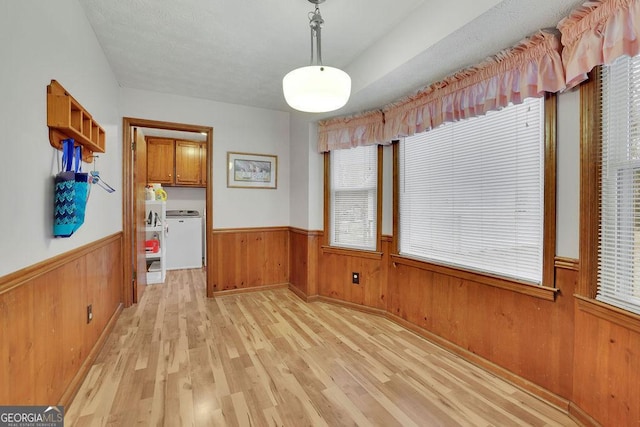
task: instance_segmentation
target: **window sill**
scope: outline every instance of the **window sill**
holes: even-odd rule
[[[324,245],[321,248],[323,254],[332,254],[352,256],[362,258],[371,259],[375,259],[379,260],[382,259],[382,252],[362,250],[358,249],[341,248]]]
[[[495,276],[469,271],[409,258],[398,255],[391,255],[391,261],[395,264],[404,265],[451,276],[466,280],[475,282],[490,286],[515,292],[550,301],[555,301],[555,297],[559,289],[529,284]]]
[[[579,295],[575,294],[577,305],[580,310],[604,320],[611,322],[640,334],[640,316],[630,312],[602,302]]]

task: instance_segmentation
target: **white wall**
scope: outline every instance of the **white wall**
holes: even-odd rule
[[[557,184],[556,233],[557,237],[556,244],[556,255],[578,259],[579,255],[579,198],[580,184],[579,180],[580,162],[580,102],[579,89],[558,96],[557,161]]]
[[[0,100],[0,128],[2,132],[0,163],[0,276],[33,264],[122,230],[122,137],[121,116],[204,125],[214,127],[213,172],[214,228],[233,228],[289,225],[311,230],[321,230],[323,226],[323,157],[316,152],[316,125],[306,116],[291,116],[287,113],[123,88],[119,87],[81,7],[75,0],[0,1],[0,83],[3,95]],[[58,170],[59,152],[49,146],[46,122],[46,85],[55,78],[83,105],[106,130],[106,153],[100,155],[96,165],[104,179],[118,191],[110,195],[95,187],[88,204],[86,223],[69,239],[52,239],[53,177]],[[579,215],[579,96],[577,91],[559,95],[558,136],[558,256],[578,257]],[[278,188],[274,190],[230,189],[226,187],[226,154],[228,150],[278,155]],[[390,149],[384,148],[383,234],[391,234],[392,216]]]
[[[162,188],[167,192],[167,197],[166,210],[198,210],[200,214],[204,216],[206,211],[206,188],[174,187],[170,187],[166,186]]]
[[[2,1],[0,5],[0,127],[2,132],[0,162],[0,276],[12,272],[122,230],[121,151],[121,121],[117,113],[117,83],[82,9],[76,0]],[[49,145],[46,111],[46,88],[52,79],[57,80],[87,109],[106,132],[106,153],[100,155],[97,165],[102,177],[118,191],[110,195],[98,188],[93,188],[87,208],[85,224],[70,238],[56,239],[52,237],[53,217],[53,177],[58,171],[59,152]],[[91,167],[85,164],[85,171]]]
[[[289,210],[290,202],[290,169],[289,114],[284,112],[255,108],[167,94],[123,88],[120,91],[120,110],[123,116],[162,121],[209,126],[214,128],[213,141],[213,228],[231,228],[285,226],[290,224]],[[228,151],[278,155],[277,190],[227,188],[226,159]]]
[[[315,122],[309,122],[313,115],[293,113],[291,117],[291,172],[291,226],[307,230],[322,230],[324,217],[323,181],[324,167],[324,156],[317,152],[317,126]]]
[[[310,142],[309,131],[310,125],[306,117],[299,114],[292,114],[290,122],[291,148],[290,153],[291,157],[290,174],[291,181],[290,186],[290,214],[291,226],[307,230],[309,229],[309,183],[310,179],[309,174],[309,162],[307,161],[310,151]]]

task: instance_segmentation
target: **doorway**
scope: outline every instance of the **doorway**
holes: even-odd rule
[[[212,127],[125,117],[123,121],[123,261],[124,270],[123,291],[123,303],[126,308],[140,301],[146,284],[145,275],[141,270],[138,260],[141,254],[139,233],[144,212],[140,213],[141,201],[144,202],[144,187],[146,183],[146,172],[141,174],[142,170],[146,171],[146,144],[143,150],[135,140],[145,128],[173,132],[187,132],[200,134],[205,137],[206,149],[205,225],[206,279],[206,293],[209,297],[213,295],[212,275],[210,269],[212,265],[211,256],[211,233],[213,221],[212,192],[212,183],[213,131]],[[143,157],[139,160],[135,160],[138,156]],[[143,161],[144,165],[136,164]]]

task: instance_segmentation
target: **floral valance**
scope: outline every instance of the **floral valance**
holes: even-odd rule
[[[562,43],[564,47],[562,54],[566,75],[567,87],[574,87],[587,78],[586,74],[596,65],[609,64],[622,55],[635,56],[640,52],[640,45],[638,39],[640,32],[640,2],[636,0],[599,0],[587,2],[558,24],[558,28],[562,34]]]
[[[510,102],[519,103],[527,97],[541,97],[546,92],[556,92],[564,88],[564,71],[562,66],[560,40],[556,33],[541,31],[512,48],[505,50],[475,66],[456,73],[439,82],[435,83],[416,94],[384,108],[385,130],[383,139],[388,140],[403,136],[409,136],[435,127],[445,122],[453,121],[484,114],[488,111],[507,106]]]
[[[640,0],[589,0],[557,24],[561,37],[556,32],[540,31],[515,46],[487,59],[478,65],[458,72],[421,90],[415,94],[383,107],[382,110],[346,118],[336,118],[320,123],[318,149],[324,151],[387,142],[402,136],[408,136],[431,129],[443,123],[480,115],[507,105],[511,102],[518,103],[528,97],[540,97],[546,92],[556,92],[576,86],[587,78],[586,74],[596,65],[609,64],[622,55],[635,56],[640,54]]]
[[[377,110],[350,117],[341,117],[318,122],[318,152],[324,152],[339,149],[352,148],[357,146],[361,146],[379,144],[383,143],[384,120],[382,111]]]

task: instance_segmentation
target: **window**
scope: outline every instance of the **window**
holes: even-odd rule
[[[545,100],[535,98],[482,116],[445,124],[435,129],[400,140],[398,151],[398,186],[399,210],[398,253],[409,257],[507,278],[531,284],[542,284],[553,272],[553,262],[542,262],[555,255],[555,240],[545,247],[545,236],[555,237],[555,230],[549,222],[555,222],[555,191],[545,191],[545,185],[555,186],[554,175],[545,183],[545,176],[555,169],[555,148],[547,149],[551,159],[545,170],[545,147],[556,147],[545,133],[545,120],[556,120],[549,115],[545,116]],[[556,129],[553,122],[549,129]]]
[[[363,146],[351,149],[330,151],[329,156],[330,181],[328,186],[330,191],[329,210],[329,246],[373,251],[377,249],[378,231],[378,146]]]
[[[600,184],[600,199],[598,253],[597,300],[640,314],[640,57],[630,58],[625,56],[620,58],[609,66],[603,66],[600,73],[600,90],[601,106],[599,120],[601,124]]]

